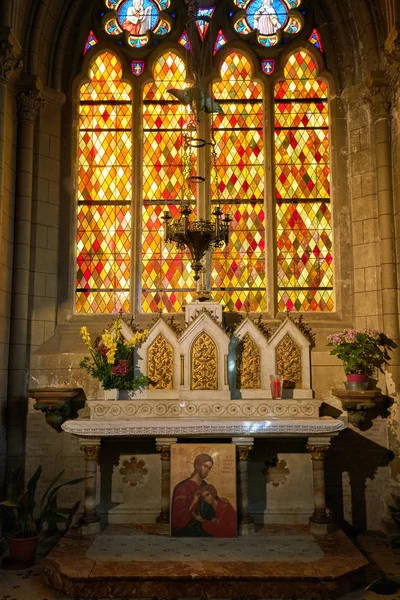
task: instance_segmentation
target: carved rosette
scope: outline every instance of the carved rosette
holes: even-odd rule
[[[302,381],[302,374],[301,351],[299,346],[289,334],[286,334],[276,349],[276,357],[277,373],[283,377],[284,382],[290,382],[290,386],[297,388],[301,387]]]
[[[193,343],[191,355],[191,390],[214,390],[218,389],[218,369],[217,348],[214,342],[208,334],[203,332],[197,338]]]
[[[129,484],[129,486],[134,487],[141,484],[145,483],[148,474],[148,470],[145,466],[145,462],[141,459],[138,460],[136,457],[131,457],[130,459],[123,462],[123,468],[120,469],[120,473],[122,477],[123,483]]]
[[[329,449],[329,445],[315,445],[307,443],[306,448],[307,446],[308,453],[309,451],[313,460],[323,461]]]
[[[44,100],[42,98],[39,89],[32,87],[34,88],[24,89],[19,92],[17,96],[17,106],[19,119],[23,121],[30,121],[34,122],[38,116],[39,110],[44,104]]]
[[[81,448],[84,452],[85,456],[85,460],[90,461],[96,461],[98,460],[99,450],[100,446],[82,446]]]
[[[258,346],[248,333],[245,334],[238,347],[237,358],[237,371],[238,375],[237,386],[240,389],[261,389],[261,354]]]
[[[22,69],[23,63],[14,51],[12,44],[5,40],[0,42],[0,80],[8,81],[16,74]]]
[[[173,348],[162,334],[159,334],[148,350],[148,367],[149,389],[172,389],[173,377]]]

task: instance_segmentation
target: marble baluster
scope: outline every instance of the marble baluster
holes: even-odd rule
[[[161,509],[160,513],[156,519],[158,525],[157,530],[162,532],[169,531],[170,515],[170,445],[177,442],[177,438],[156,438],[156,448],[159,453],[160,451],[161,465]]]
[[[100,438],[80,439],[80,447],[83,451],[85,455],[85,475],[87,478],[85,481],[85,490],[84,511],[80,521],[80,532],[85,535],[95,534],[100,532],[100,518],[96,512],[97,470],[97,466],[98,456],[101,442]]]
[[[312,461],[313,483],[314,507],[314,511],[309,520],[311,532],[317,534],[321,535],[329,533],[332,529],[332,522],[330,516],[327,512],[326,508],[325,487],[325,457],[330,445],[330,439],[317,439],[309,438],[307,444],[307,450],[310,452]]]
[[[254,438],[244,437],[246,438],[232,438],[232,442],[236,445],[238,458],[237,466],[238,474],[238,494],[239,532],[243,535],[253,533],[255,529],[253,519],[249,513],[248,492],[248,464],[249,456],[254,444]]]

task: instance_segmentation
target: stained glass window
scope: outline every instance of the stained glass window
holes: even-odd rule
[[[332,256],[332,233],[330,199],[330,169],[328,91],[325,83],[317,79],[316,64],[306,52],[300,51],[291,56],[284,70],[285,80],[275,86],[275,166],[277,235],[278,307],[280,311],[292,310],[301,311],[334,311]]]
[[[190,266],[188,253],[178,251],[170,244],[165,244],[163,240],[163,224],[161,218],[164,211],[169,210],[174,218],[179,215],[182,187],[183,156],[181,150],[183,133],[187,118],[187,110],[168,94],[166,90],[174,88],[181,89],[185,88],[185,66],[183,60],[173,52],[165,53],[156,63],[154,70],[154,82],[146,85],[144,89],[143,112],[143,198],[142,233],[142,312],[174,312],[181,311],[184,303],[190,302],[193,298],[195,287]]]
[[[76,310],[80,313],[111,313],[130,309],[131,198],[132,190],[132,94],[130,85],[122,81],[122,66],[113,54],[107,52],[102,54],[93,62],[89,75],[90,82],[82,85],[80,92],[78,150],[77,211],[77,261],[76,284]]]
[[[256,311],[266,310],[265,245],[264,186],[263,98],[261,85],[252,80],[250,61],[244,56],[235,52],[228,55],[221,68],[221,81],[214,85],[214,97],[223,106],[224,114],[215,116],[214,123],[218,173],[218,186],[223,210],[231,212],[233,218],[229,242],[226,248],[216,250],[212,257],[212,278],[213,299],[226,305],[229,310],[241,311],[245,310]],[[214,206],[218,197],[215,181],[212,186],[212,195]]]

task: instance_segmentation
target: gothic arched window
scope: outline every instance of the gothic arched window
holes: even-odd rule
[[[214,299],[231,311],[277,311],[330,312],[334,310],[330,197],[329,113],[327,84],[319,80],[316,64],[311,54],[303,50],[294,51],[281,67],[281,77],[269,77],[279,68],[277,60],[257,59],[255,55],[227,46],[213,57],[214,74],[213,96],[223,109],[223,114],[202,115],[202,131],[210,131],[215,142],[216,168],[205,169],[205,184],[197,196],[197,214],[206,218],[218,201],[233,217],[228,245],[205,259],[206,279]],[[188,85],[183,49],[166,50],[147,60],[146,76],[142,78],[145,61],[131,61],[132,72],[123,71],[124,61],[111,52],[103,50],[91,63],[88,80],[80,87],[77,190],[78,217],[76,313],[155,312],[178,312],[195,297],[196,286],[191,269],[189,253],[164,242],[162,214],[167,209],[177,218],[183,199],[195,203],[183,186],[183,138],[191,111],[167,93],[169,89],[185,89]],[[206,165],[210,162],[210,145],[191,150],[190,163]]]

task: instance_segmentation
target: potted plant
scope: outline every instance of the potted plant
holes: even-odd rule
[[[360,387],[365,390],[368,385],[367,379],[372,377],[379,369],[383,374],[383,366],[388,364],[390,357],[389,352],[396,348],[396,344],[384,334],[374,329],[365,329],[355,330],[344,329],[345,330],[332,334],[328,336],[328,346],[332,347],[330,354],[335,355],[341,360],[347,377],[347,381],[354,390],[354,385],[365,384]]]
[[[141,374],[135,375],[134,349],[147,338],[149,331],[134,331],[133,336],[128,339],[122,333],[132,332],[123,321],[121,317],[117,317],[114,321],[111,328],[104,330],[101,336],[92,343],[87,327],[81,327],[81,336],[86,346],[90,352],[90,356],[86,356],[80,363],[80,367],[87,371],[92,377],[98,379],[105,390],[135,390],[148,384],[148,378]]]
[[[39,466],[29,481],[24,492],[16,499],[11,498],[0,503],[0,505],[12,509],[13,521],[11,531],[8,535],[10,562],[20,566],[28,566],[34,563],[39,536],[45,522],[65,523],[65,530],[69,529],[73,517],[80,505],[80,501],[76,502],[72,508],[57,508],[57,493],[63,487],[80,483],[86,478],[79,478],[59,484],[65,470],[60,471],[44,492],[39,505],[36,501],[36,492],[37,484],[42,472],[43,467]]]

